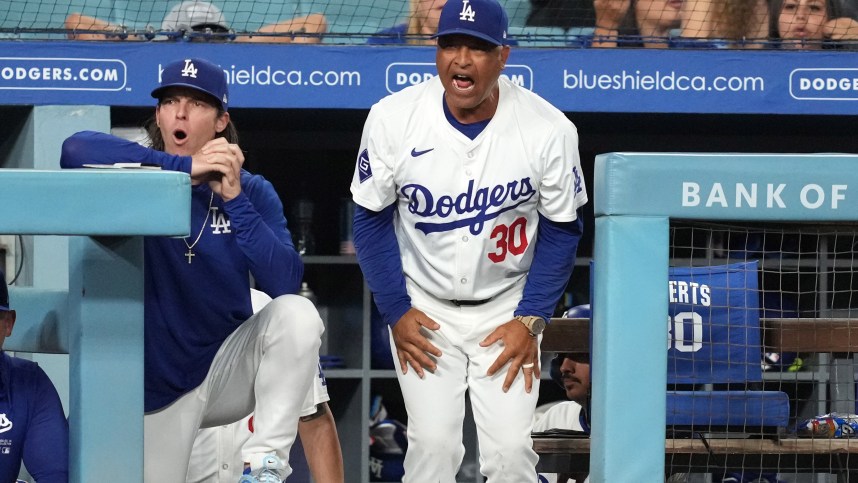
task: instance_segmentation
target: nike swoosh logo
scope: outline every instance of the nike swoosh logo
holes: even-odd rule
[[[425,150],[421,151],[417,151],[414,147],[411,152],[411,156],[414,157],[418,157],[429,152],[434,150],[434,148],[432,148]]]

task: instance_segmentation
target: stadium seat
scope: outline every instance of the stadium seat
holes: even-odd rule
[[[567,39],[567,47],[589,47],[591,44],[594,31],[594,27],[573,27],[566,31]]]
[[[322,43],[327,44],[350,44],[354,45],[366,43],[370,35],[375,33],[382,29],[378,25],[371,23],[361,24],[341,23],[329,23],[328,32],[322,38]]]
[[[53,2],[2,2],[0,9],[0,29],[13,29],[23,27],[30,29],[63,29],[66,17],[72,9],[85,12],[89,15],[98,16],[104,18],[109,18],[113,11],[112,2],[107,2],[96,0],[80,0],[75,2],[75,6],[63,8]]]
[[[501,3],[504,7],[508,15],[510,27],[524,27],[531,8],[529,0],[501,0]]]
[[[524,47],[566,47],[568,42],[565,30],[559,27],[524,27],[511,25],[509,28],[509,34],[511,38],[517,41],[519,46]]]

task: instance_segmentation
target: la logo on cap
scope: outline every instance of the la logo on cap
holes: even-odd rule
[[[469,0],[463,0],[463,7],[460,13],[459,18],[461,20],[465,20],[471,22],[475,22],[475,12],[469,4]]]
[[[194,65],[191,59],[185,59],[185,65],[181,72],[181,77],[187,77],[196,78],[198,70]]]

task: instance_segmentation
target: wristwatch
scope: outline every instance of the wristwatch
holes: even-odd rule
[[[543,332],[546,326],[546,321],[542,317],[536,316],[524,316],[520,315],[515,317],[515,319],[519,320],[528,330],[531,336],[535,337]]]

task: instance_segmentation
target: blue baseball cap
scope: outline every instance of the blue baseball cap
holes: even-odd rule
[[[447,35],[458,34],[473,36],[486,41],[495,45],[507,45],[508,18],[504,9],[497,0],[448,0],[442,10],[439,22],[438,32],[431,38],[436,38]]]
[[[165,66],[160,74],[160,85],[150,93],[153,98],[159,99],[165,89],[172,87],[188,87],[210,95],[215,98],[225,112],[228,107],[228,88],[224,71],[218,66],[206,60],[197,58],[189,58],[170,63]]]
[[[10,310],[9,298],[8,293],[8,289],[5,278],[5,274],[1,268],[0,270],[0,311],[6,311]]]

